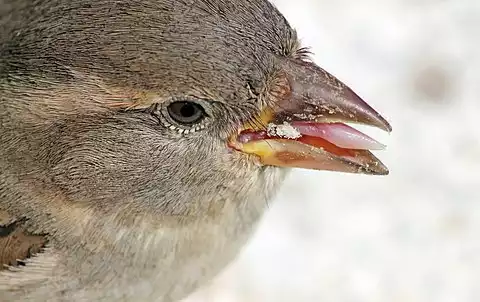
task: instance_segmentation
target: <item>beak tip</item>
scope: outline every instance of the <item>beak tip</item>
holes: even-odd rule
[[[387,176],[390,174],[390,170],[384,164],[380,162],[378,162],[378,164],[375,168],[375,169],[370,170],[371,174],[381,176]]]
[[[383,116],[376,112],[373,108],[369,107],[369,109],[372,111],[366,114],[371,116],[370,117],[366,119],[367,123],[384,131],[388,133],[390,133],[393,131],[393,127],[391,125]]]
[[[390,172],[388,168],[384,168],[386,169],[378,174],[380,176],[387,176],[391,173]]]
[[[393,128],[389,122],[384,119],[383,120],[383,126],[384,124],[383,131],[384,129],[387,133],[391,133],[393,130]]]

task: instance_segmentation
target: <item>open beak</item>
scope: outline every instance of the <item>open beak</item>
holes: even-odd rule
[[[239,151],[257,156],[263,165],[321,170],[378,175],[385,175],[389,173],[387,167],[368,150],[379,150],[385,147],[373,139],[349,126],[344,123],[355,123],[376,127],[388,132],[392,130],[388,122],[349,88],[336,78],[313,63],[285,60],[283,64],[284,78],[284,85],[275,96],[275,103],[265,109],[257,119],[266,127],[253,126],[260,123],[249,123],[242,128],[239,133],[231,137],[229,146]]]

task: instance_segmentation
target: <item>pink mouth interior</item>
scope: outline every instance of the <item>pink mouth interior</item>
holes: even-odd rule
[[[292,126],[297,129],[300,134],[310,136],[322,138],[341,148],[361,150],[381,150],[385,149],[385,146],[367,135],[343,123],[323,123],[301,122],[292,122]]]
[[[324,148],[328,151],[340,155],[346,155],[348,150],[383,150],[385,146],[367,135],[343,123],[326,123],[304,122],[293,122],[287,126],[293,127],[293,131],[298,131],[298,137],[292,138],[288,138],[318,147]],[[239,135],[238,140],[241,143],[246,143],[250,141],[269,139],[278,139],[283,137],[280,135],[276,135],[266,131],[261,131],[245,130]]]

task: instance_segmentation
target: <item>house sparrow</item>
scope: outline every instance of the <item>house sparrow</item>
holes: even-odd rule
[[[0,238],[0,261],[5,267],[0,273],[0,301],[179,301],[210,280],[234,259],[248,239],[291,168],[299,168],[382,175],[389,173],[387,168],[368,151],[382,147],[379,143],[343,123],[360,123],[391,131],[389,123],[344,84],[311,61],[307,50],[301,47],[295,32],[275,7],[265,0],[0,0]]]

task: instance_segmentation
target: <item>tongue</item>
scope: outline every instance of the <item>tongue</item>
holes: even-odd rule
[[[317,137],[322,138],[339,147],[347,149],[368,150],[382,150],[386,147],[372,138],[345,124],[339,123],[324,123],[302,122],[292,122],[291,125],[302,135]]]

